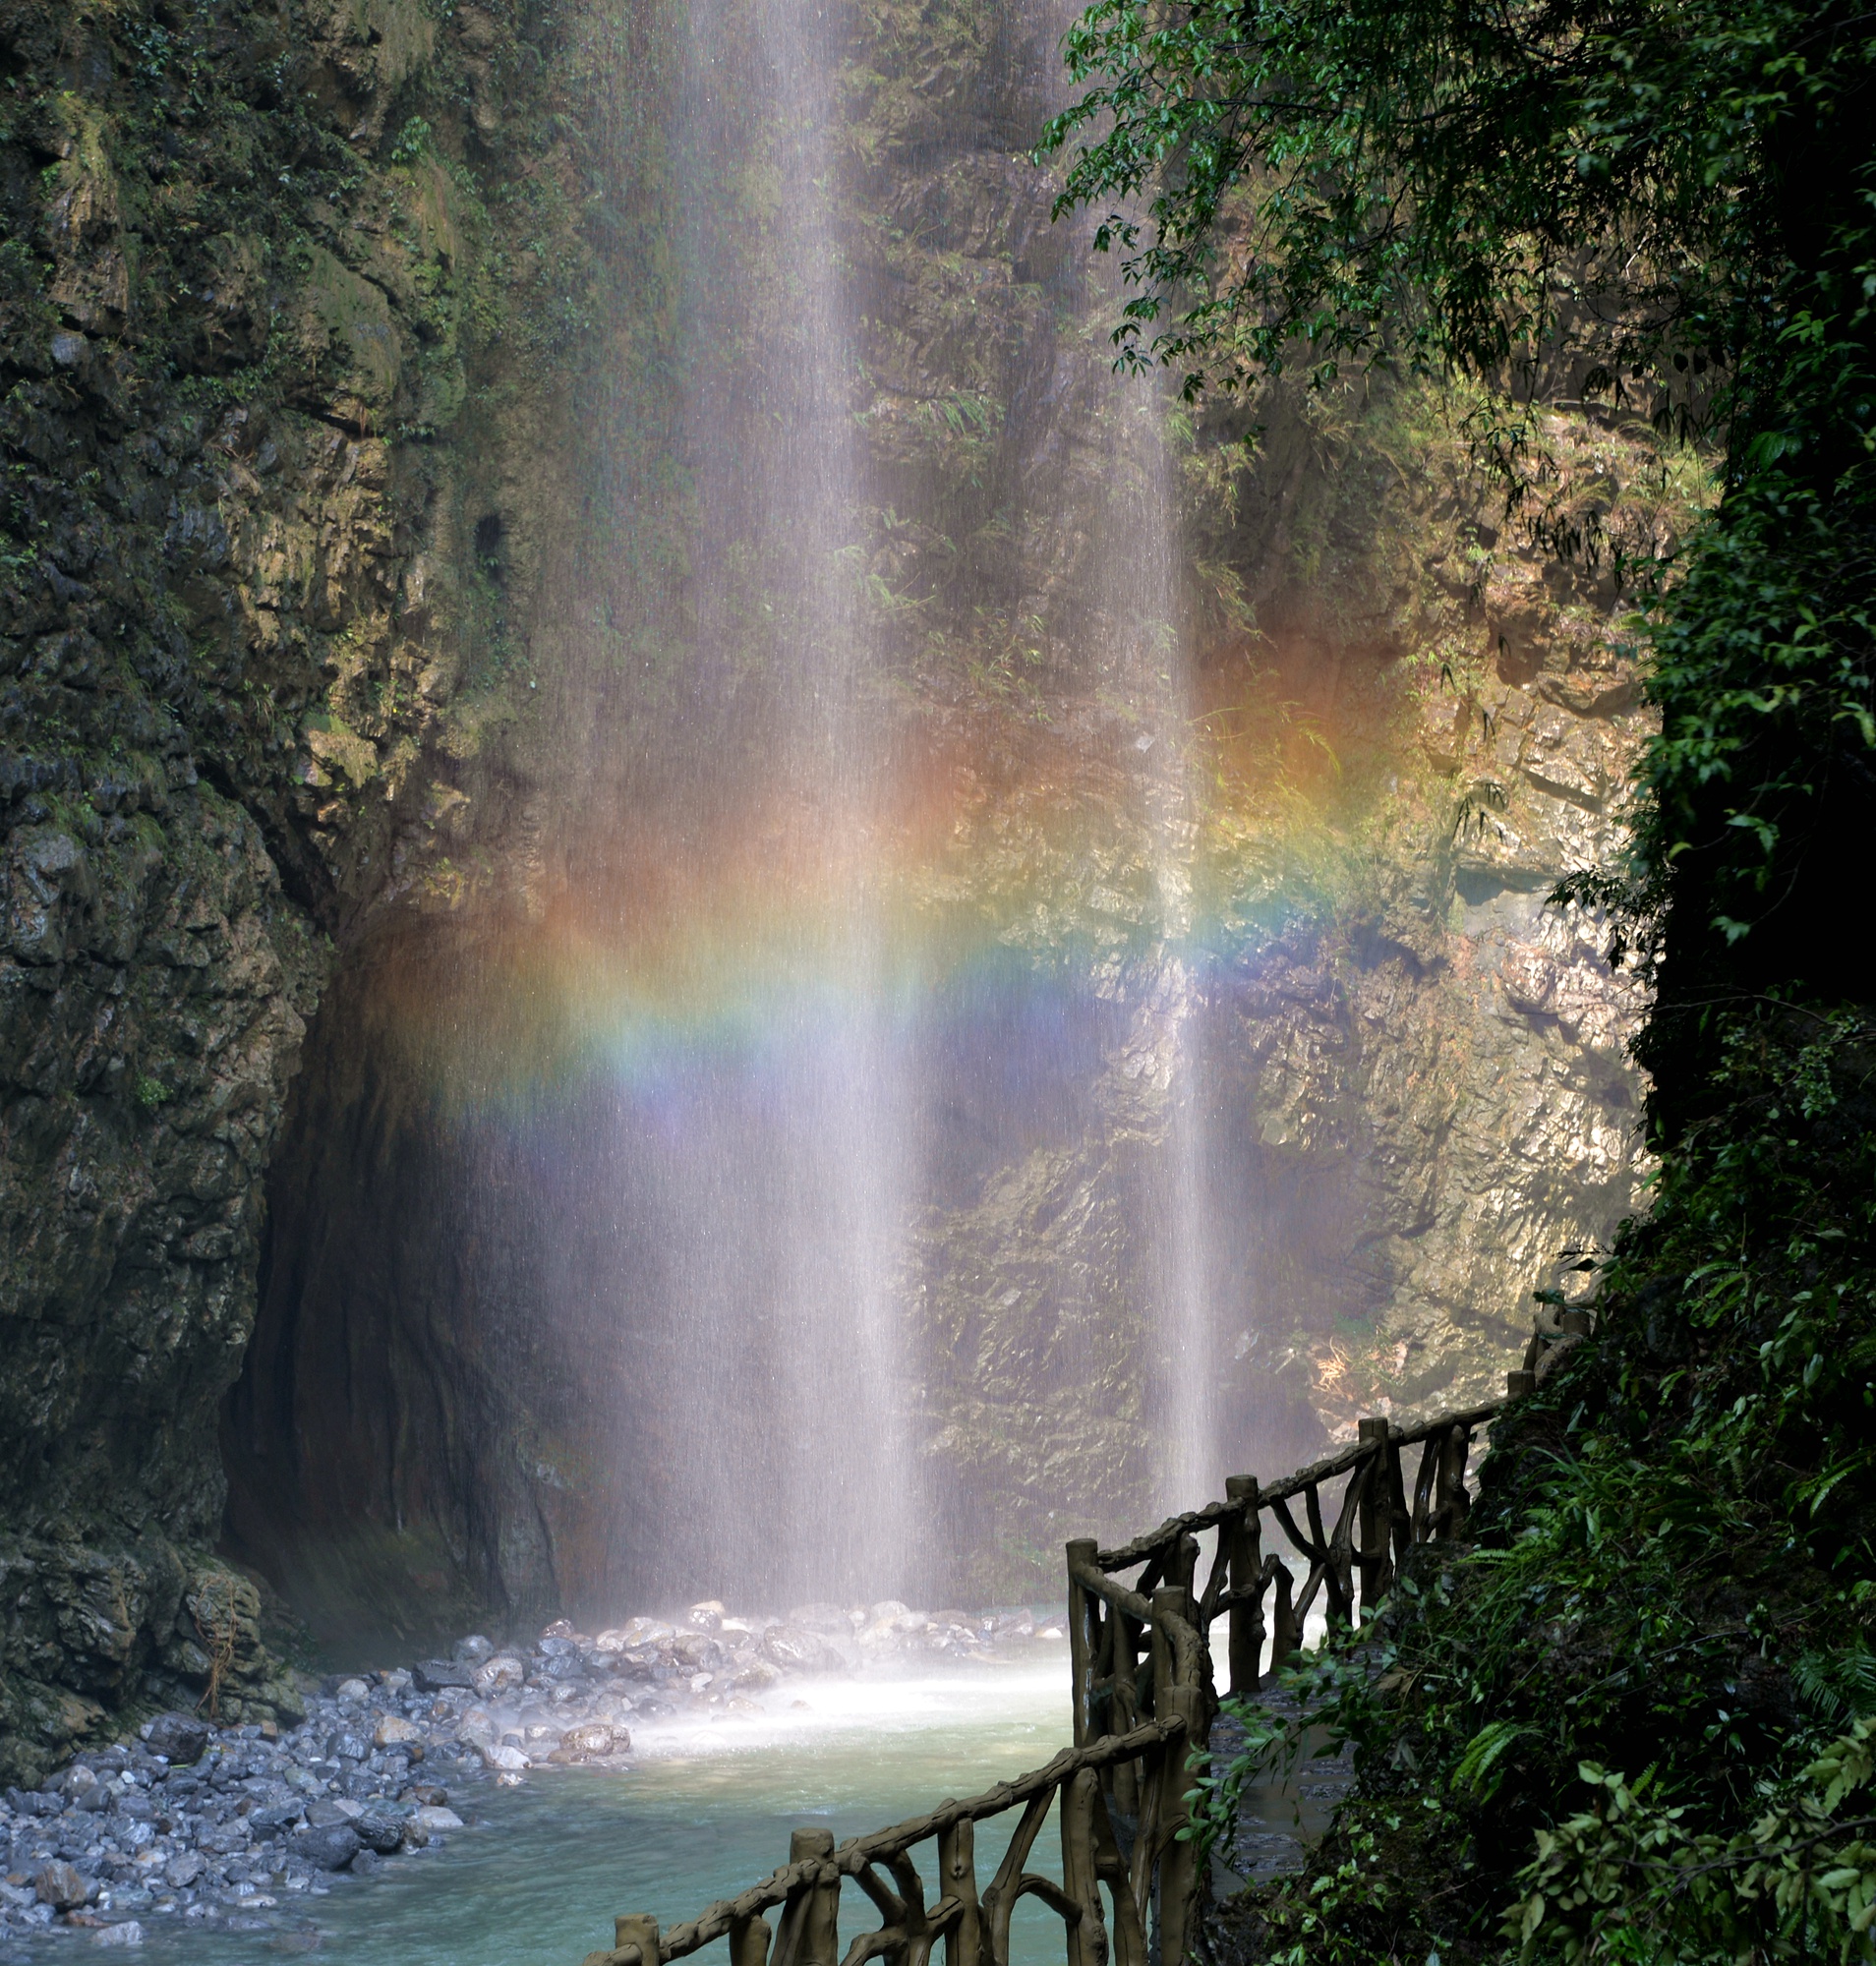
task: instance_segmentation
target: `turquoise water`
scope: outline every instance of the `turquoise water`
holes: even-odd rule
[[[472,1822],[443,1851],[395,1860],[369,1879],[336,1879],[328,1895],[307,1899],[281,1892],[274,1931],[238,1933],[146,1915],[144,1946],[115,1955],[156,1966],[257,1966],[305,1953],[329,1966],[577,1966],[585,1952],[611,1943],[615,1913],[652,1912],[667,1929],[759,1880],[787,1859],[791,1828],[814,1822],[842,1837],[886,1825],[1047,1762],[1069,1738],[1066,1656],[1045,1663],[955,1670],[943,1676],[808,1685],[762,1716],[641,1736],[638,1763],[627,1771],[539,1769],[523,1789],[466,1788],[451,1800]],[[1062,1957],[1060,1921],[1026,1900],[1012,1935],[1019,1966],[1043,1966]],[[1016,1811],[978,1829],[979,1886],[988,1882],[1017,1817]],[[870,1904],[850,1882],[844,1893],[842,1942],[878,1923]],[[1039,1839],[1030,1867],[1060,1875],[1052,1821]],[[76,1937],[36,1942],[38,1958],[70,1957]],[[925,1845],[914,1855],[931,1898],[936,1846]],[[726,1960],[721,1942],[699,1957]]]

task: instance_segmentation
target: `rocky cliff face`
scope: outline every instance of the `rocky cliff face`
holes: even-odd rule
[[[557,33],[551,20],[463,7],[443,25],[418,4],[81,8],[17,0],[0,11],[0,361],[7,480],[0,563],[0,784],[5,918],[0,959],[0,1400],[4,1771],[28,1774],[125,1702],[210,1694],[224,1710],[292,1705],[256,1636],[254,1588],[209,1558],[223,1509],[215,1418],[251,1332],[265,1172],[306,1025],[348,924],[381,897],[517,694],[500,621],[503,583],[524,578],[498,518],[505,417],[554,411],[525,367],[563,332],[529,288],[535,276],[579,292],[565,218],[566,155],[544,136]],[[511,266],[518,203],[544,262],[529,276]]]
[[[681,409],[720,391],[761,413],[802,333],[764,173],[700,166],[674,11],[417,6],[72,10],[12,0],[0,163],[5,400],[6,1010],[0,1025],[6,1689],[0,1731],[22,1770],[144,1696],[282,1704],[244,1581],[206,1554],[221,1527],[329,1633],[620,1604],[649,1575],[632,1539],[661,1457],[656,1270],[607,1213],[634,1172],[594,1156],[591,1194],[557,1188],[542,1168],[600,1137],[603,1086],[519,1128],[486,1118],[507,1051],[556,1042],[513,1026],[508,946],[540,922],[635,896],[670,787],[736,781],[776,702],[763,571],[694,563],[703,506],[737,495],[737,454],[708,454]],[[1061,9],[867,3],[846,19],[835,237],[855,317],[854,615],[876,653],[899,752],[943,822],[909,814],[897,903],[990,954],[917,1035],[935,1070],[913,1128],[928,1174],[902,1287],[919,1357],[910,1417],[954,1544],[929,1555],[938,1595],[1026,1590],[1075,1517],[1130,1523],[1158,1499],[1182,1364],[1166,1355],[1167,1140],[1191,1142],[1218,1452],[1266,1474],[1382,1402],[1425,1409],[1495,1382],[1561,1250],[1606,1235],[1636,1194],[1628,1004],[1580,928],[1539,906],[1555,874],[1606,852],[1637,722],[1609,559],[1559,572],[1534,533],[1584,523],[1650,552],[1694,499],[1637,434],[1556,418],[1557,472],[1511,521],[1465,470],[1453,404],[1409,387],[1200,415],[1115,386],[1102,325],[1112,297],[1025,151],[1058,95],[1049,56]],[[1181,655],[1170,695],[1143,665],[1150,616]],[[708,113],[764,142],[725,85]]]
[[[1467,467],[1460,403],[1408,386],[1313,399],[1285,389],[1198,419],[1115,383],[1103,328],[1112,294],[1025,152],[1059,89],[1049,60],[1060,10],[871,5],[849,20],[835,231],[856,326],[849,411],[859,434],[853,598],[917,809],[886,821],[902,852],[889,902],[984,958],[935,997],[910,1044],[926,1077],[908,1152],[926,1173],[902,1294],[917,1356],[908,1398],[941,1547],[924,1552],[937,1593],[992,1597],[1047,1585],[1064,1519],[1128,1525],[1162,1500],[1183,1366],[1168,1351],[1169,1140],[1189,1139],[1211,1360],[1208,1426],[1229,1463],[1269,1474],[1375,1409],[1424,1409],[1489,1392],[1528,1332],[1530,1293],[1635,1205],[1637,1086],[1622,1048],[1636,1009],[1600,961],[1595,928],[1541,907],[1557,874],[1607,854],[1638,716],[1611,549],[1658,551],[1702,492],[1662,464],[1646,434],[1554,418],[1551,468],[1516,516]],[[631,1200],[657,1181],[658,1138],[617,1142],[611,1086],[568,1061],[550,977],[511,954],[545,923],[573,919],[596,951],[680,827],[761,760],[782,667],[774,571],[698,555],[712,502],[743,498],[750,453],[699,447],[736,402],[756,417],[801,352],[802,316],[775,248],[753,20],[721,6],[708,92],[671,88],[626,123],[634,201],[615,267],[595,423],[594,543],[535,620],[557,743],[526,754],[500,826],[470,825],[373,962],[411,977],[403,1012],[321,1034],[330,1064],[303,1085],[279,1173],[262,1336],[231,1416],[238,1524],[331,1626],[408,1624],[448,1600],[611,1614],[669,1581],[643,1540],[675,1441],[659,1266]],[[1185,678],[1169,696],[1141,664],[1154,607]],[[1603,550],[1561,567],[1544,544],[1573,526]],[[709,167],[719,123],[749,149],[746,172]],[[517,1118],[500,1086],[568,1079]]]

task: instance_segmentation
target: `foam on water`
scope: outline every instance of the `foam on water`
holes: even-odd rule
[[[778,1711],[647,1729],[634,1766],[622,1771],[541,1769],[519,1790],[475,1787],[451,1796],[472,1823],[441,1851],[394,1860],[369,1880],[337,1879],[329,1895],[304,1900],[280,1891],[272,1929],[239,1933],[147,1916],[141,1957],[151,1966],[244,1966],[314,1949],[328,1966],[575,1966],[587,1951],[610,1943],[615,1913],[644,1910],[668,1928],[759,1880],[786,1859],[791,1827],[815,1822],[843,1837],[887,1825],[1048,1762],[1069,1739],[1066,1646],[1051,1661],[791,1684]],[[1016,1966],[1041,1966],[1060,1957],[1060,1921],[1026,1903],[1014,1928]],[[978,1872],[987,1882],[1015,1822],[1014,1812],[979,1829]],[[871,1908],[850,1888],[842,1906],[844,1939],[868,1927]],[[1036,1848],[1035,1868],[1053,1867],[1052,1832]]]
[[[642,1760],[676,1760],[811,1745],[836,1749],[856,1736],[878,1745],[962,1724],[974,1728],[1028,1726],[1044,1714],[1069,1715],[1068,1647],[1058,1642],[1053,1659],[974,1662],[943,1670],[881,1671],[862,1676],[791,1678],[753,1701],[758,1712],[724,1712],[703,1720],[693,1714],[632,1723],[634,1751]]]

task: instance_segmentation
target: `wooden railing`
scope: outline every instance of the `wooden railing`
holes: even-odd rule
[[[1009,1966],[1011,1917],[1022,1898],[1033,1897],[1062,1918],[1069,1966],[1181,1966],[1204,1888],[1189,1842],[1181,1840],[1194,1757],[1205,1753],[1216,1708],[1209,1641],[1212,1622],[1226,1615],[1231,1688],[1244,1695],[1302,1651],[1306,1619],[1320,1595],[1329,1627],[1372,1617],[1413,1545],[1462,1535],[1470,1504],[1464,1479],[1475,1430],[1500,1410],[1496,1403],[1398,1430],[1385,1419],[1363,1419],[1355,1445],[1264,1488],[1248,1476],[1227,1480],[1225,1498],[1114,1550],[1084,1539],[1067,1544],[1074,1744],[1044,1767],[902,1823],[837,1844],[825,1828],[794,1830],[788,1863],[762,1882],[664,1934],[650,1915],[619,1916],[613,1949],[589,1954],[583,1966],[663,1966],[727,1937],[731,1966],[857,1966],[878,1957],[895,1966],[923,1966],[942,1938],[948,1966]],[[974,1846],[976,1822],[1022,1810],[992,1881],[978,1892]],[[841,1882],[850,1877],[877,1910],[881,1924],[839,1948]],[[1059,1821],[1061,1882],[1026,1868],[1052,1807]],[[1267,1510],[1307,1568],[1300,1590],[1288,1561],[1263,1551],[1262,1513]],[[930,1902],[911,1851],[933,1843],[937,1894]],[[1217,1531],[1217,1544],[1202,1591],[1197,1585],[1202,1532]],[[1402,1454],[1422,1448],[1409,1496]],[[1324,1500],[1334,1509],[1334,1530],[1324,1532]]]

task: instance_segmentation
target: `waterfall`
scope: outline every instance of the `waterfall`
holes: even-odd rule
[[[1200,827],[1190,638],[1176,494],[1165,422],[1173,405],[1163,375],[1107,376],[1113,468],[1105,477],[1105,508],[1098,517],[1102,565],[1100,676],[1137,723],[1132,756],[1147,839],[1158,930],[1136,986],[1122,1070],[1145,1082],[1153,1108],[1139,1209],[1140,1267],[1150,1329],[1151,1407],[1157,1450],[1148,1476],[1155,1505],[1171,1514],[1221,1494],[1218,1337],[1208,1213],[1203,1038],[1203,974],[1195,875]],[[1123,294],[1115,265],[1092,255],[1093,221],[1077,216],[1075,246],[1090,266],[1084,305],[1102,327],[1117,315]],[[1081,11],[1064,0],[1042,0],[1042,13],[1058,37]],[[1057,61],[1047,81],[1051,108],[1065,108],[1073,95],[1065,68]]]
[[[659,1334],[638,1364],[670,1380],[680,1415],[630,1444],[639,1481],[621,1472],[623,1569],[665,1590],[771,1598],[907,1590],[935,1551],[911,1532],[927,1510],[906,1414],[913,1399],[902,1279],[909,1231],[927,1198],[919,1162],[921,1117],[937,1098],[927,1038],[944,987],[895,941],[889,920],[897,751],[886,657],[855,600],[870,515],[858,435],[858,320],[840,211],[839,13],[806,0],[703,0],[686,12],[687,72],[676,113],[689,358],[681,376],[682,450],[692,469],[692,656],[675,723],[723,730],[728,774],[700,755],[665,790],[670,820],[735,839],[750,865],[711,932],[734,1000],[728,1043],[687,1044],[655,1092],[620,1104],[618,1156],[634,1223],[633,1284],[617,1314]],[[1117,383],[1097,337],[1114,296],[1079,226],[1069,247],[1075,327],[1054,337],[1062,392],[1102,447],[1096,508],[1031,514],[1050,537],[1099,541],[1099,591],[1080,596],[1081,640],[1066,656],[1073,691],[1120,721],[1136,829],[1146,843],[1153,923],[1119,988],[1126,1015],[1110,1064],[1142,1106],[1118,1130],[1142,1146],[1127,1188],[1130,1288],[1146,1334],[1140,1365],[1155,1447],[1145,1477],[1156,1501],[1187,1507],[1217,1485],[1193,855],[1196,837],[1188,663],[1164,391],[1153,382]],[[1034,0],[1022,25],[1046,69],[1031,99],[1043,107],[1066,98],[1053,43],[1070,15],[1059,0]],[[1065,1493],[1072,1510],[1106,1499]]]
[[[657,1260],[620,1317],[658,1326],[674,1418],[660,1450],[659,1498],[637,1530],[634,1569],[679,1590],[774,1600],[893,1589],[913,1498],[891,1285],[908,1181],[903,1056],[874,874],[886,736],[853,606],[852,528],[855,509],[851,311],[831,212],[832,11],[805,0],[704,0],[687,11],[687,65],[677,124],[686,172],[685,260],[697,350],[683,378],[682,440],[697,481],[692,542],[696,655],[681,717],[712,723],[727,699],[751,703],[760,737],[731,718],[729,784],[705,763],[666,786],[666,823],[680,833],[707,824],[739,843],[749,874],[710,926],[719,972],[699,980],[733,999],[727,1044],[690,1031],[657,1099],[665,1130],[655,1155],[625,1154],[650,1174],[642,1239]],[[653,1118],[644,1100],[620,1114],[634,1135]],[[786,337],[754,345],[780,319]],[[741,183],[727,211],[721,188]]]

